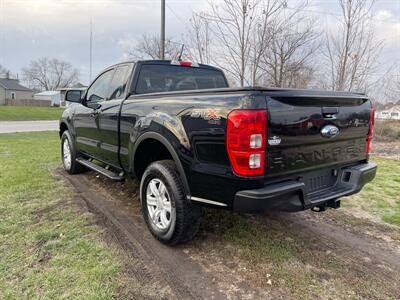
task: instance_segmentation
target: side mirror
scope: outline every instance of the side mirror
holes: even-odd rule
[[[79,103],[81,102],[82,91],[80,90],[68,90],[67,92],[66,90],[65,101]]]

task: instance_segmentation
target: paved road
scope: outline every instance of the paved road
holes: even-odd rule
[[[0,134],[3,133],[28,132],[35,131],[54,131],[58,130],[59,125],[59,121],[57,120],[54,120],[50,121],[1,121],[0,124]]]

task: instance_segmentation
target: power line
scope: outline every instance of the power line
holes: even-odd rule
[[[89,52],[90,59],[90,63],[89,78],[89,82],[93,81],[92,80],[92,59],[93,43],[93,38],[92,21],[92,17],[90,20],[90,44],[89,48],[90,54]]]
[[[5,34],[4,30],[0,30],[0,45],[3,45],[3,47],[0,46],[0,62],[4,63],[6,62],[5,58],[6,54],[5,47],[6,44],[5,39]],[[0,27],[3,28],[5,27],[5,15],[4,11],[5,5],[3,1],[4,0],[0,0]]]
[[[286,9],[297,11],[300,11],[313,13],[325,15],[329,15],[338,17],[342,17],[342,15],[338,13],[334,13],[330,12],[317,10],[305,9],[299,9],[291,7],[286,7]],[[377,22],[385,23],[400,24],[400,18],[398,21],[382,20],[376,19],[376,17],[371,17],[373,16],[365,18]]]
[[[185,27],[189,25],[184,21],[183,21],[181,17],[175,13],[175,12],[168,4],[167,2],[166,5],[167,7],[171,12]]]

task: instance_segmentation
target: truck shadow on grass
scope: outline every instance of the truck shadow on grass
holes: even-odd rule
[[[279,213],[272,213],[262,216],[246,215],[209,209],[204,210],[200,231],[196,238],[190,243],[173,248],[165,247],[153,239],[142,221],[136,181],[130,180],[120,183],[116,183],[90,172],[80,176],[89,183],[91,191],[106,198],[110,205],[93,202],[91,211],[98,215],[98,210],[116,210],[110,214],[115,217],[124,210],[127,221],[120,224],[119,234],[115,233],[115,220],[109,219],[107,212],[101,213],[102,223],[112,235],[119,236],[115,243],[124,245],[124,241],[134,239],[140,243],[140,247],[146,254],[139,252],[137,247],[125,247],[126,251],[137,251],[135,260],[145,262],[152,259],[151,255],[158,255],[159,268],[167,270],[173,265],[179,265],[171,280],[163,283],[168,297],[205,298],[211,297],[220,298],[230,297],[237,298],[311,298],[315,299],[370,298],[400,298],[400,235],[399,230],[384,228],[386,236],[390,236],[391,244],[377,237],[362,234],[363,229],[373,227],[379,233],[383,229],[364,221],[356,222],[354,218],[339,211],[329,211],[323,214],[305,212],[293,214]],[[153,281],[166,281],[161,277],[153,276],[152,267],[145,264]],[[198,282],[197,287],[189,286],[194,277]]]

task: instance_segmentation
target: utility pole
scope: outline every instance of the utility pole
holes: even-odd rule
[[[90,60],[89,77],[89,84],[91,83],[92,79],[92,42],[93,38],[92,25],[92,19],[90,19],[90,50],[89,48],[90,54],[89,52]]]
[[[161,0],[161,25],[160,44],[160,57],[163,61],[165,58],[165,0]]]

